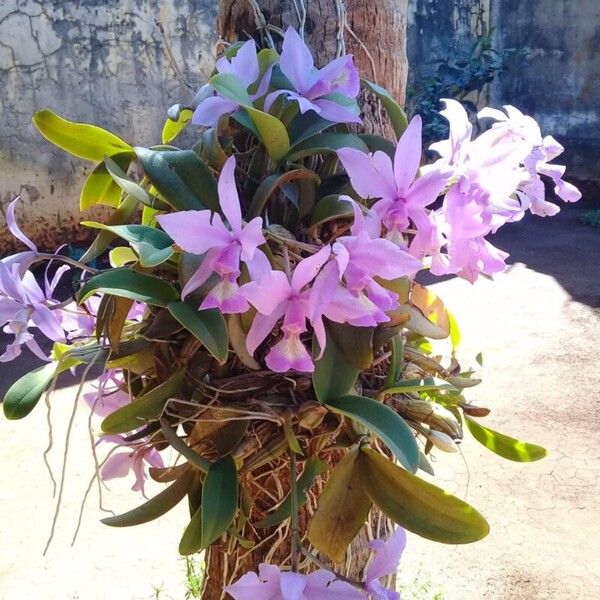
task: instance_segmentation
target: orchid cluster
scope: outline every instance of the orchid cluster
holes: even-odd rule
[[[34,123],[47,140],[96,164],[81,192],[82,210],[99,202],[114,210],[107,223],[82,222],[98,234],[79,261],[59,251],[43,254],[16,224],[16,199],[6,210],[7,227],[28,249],[0,261],[0,314],[5,333],[15,336],[0,357],[5,362],[18,357],[24,345],[46,363],[12,384],[3,401],[7,418],[25,417],[66,369],[85,377],[94,362],[104,366],[96,385],[80,395],[94,414],[95,452],[111,447],[95,472],[103,480],[134,475],[133,491],[144,493],[148,477],[170,486],[139,508],[103,521],[110,526],[131,526],[158,517],[187,496],[191,517],[178,546],[183,555],[206,549],[207,562],[228,565],[219,584],[234,598],[399,598],[379,580],[394,572],[404,545],[404,528],[440,543],[468,543],[485,537],[489,525],[474,508],[418,477],[418,470],[434,474],[428,457],[433,450],[455,452],[466,427],[480,443],[510,460],[529,461],[544,457],[545,449],[498,434],[475,420],[490,411],[466,400],[466,390],[479,382],[452,357],[447,361],[433,352],[428,338],[457,340],[455,321],[438,298],[415,280],[421,270],[474,280],[503,271],[507,255],[488,240],[502,225],[520,220],[527,210],[538,216],[553,216],[560,208],[545,199],[545,183],[566,203],[580,199],[578,190],[563,179],[564,167],[550,162],[562,152],[560,144],[514,107],[482,110],[478,118],[492,125],[475,137],[465,111],[456,100],[444,100],[450,136],[429,148],[438,158],[422,165],[422,122],[418,114],[408,122],[399,106],[381,86],[360,79],[349,54],[316,69],[310,51],[293,28],[284,34],[280,54],[273,48],[258,49],[253,40],[231,45],[217,61],[214,74],[190,104],[170,108],[159,147],[139,148],[96,126],[69,122],[48,110],[35,114]],[[375,557],[360,577],[342,570],[354,539],[373,509],[401,527],[386,541],[373,541]],[[384,103],[398,140],[393,143],[379,136],[351,133],[361,122],[357,98],[362,85]],[[170,145],[183,129],[198,126],[198,142],[189,150]],[[252,552],[259,570],[244,575],[236,569],[242,552]],[[31,332],[39,331],[53,346],[47,353]],[[279,545],[280,565],[268,563]],[[33,266],[46,261],[46,270],[39,274]],[[325,570],[321,556],[334,567]]]

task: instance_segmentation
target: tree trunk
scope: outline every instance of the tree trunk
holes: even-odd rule
[[[230,42],[253,37],[265,47],[270,39],[279,45],[281,34],[289,25],[304,31],[305,40],[313,52],[317,66],[321,66],[341,54],[352,53],[360,75],[382,85],[402,104],[405,98],[408,65],[406,50],[407,0],[384,0],[374,3],[363,0],[255,0],[218,0],[217,30],[222,40]],[[223,588],[249,570],[256,570],[260,562],[269,561],[276,564],[289,559],[290,545],[280,538],[274,539],[274,530],[264,530],[254,549],[234,552],[226,544],[210,546],[206,554],[206,573],[202,595],[202,600],[222,600],[225,596]],[[391,529],[390,523],[373,508],[370,520],[352,543],[345,565],[336,565],[336,570],[353,579],[361,580],[362,569],[369,554],[368,541],[376,537],[385,537]],[[393,131],[373,94],[362,93],[360,103],[366,132],[379,134],[393,139]],[[242,482],[242,488],[257,501],[261,487],[269,486],[270,477],[279,477],[277,482],[270,481],[277,488],[289,489],[289,467],[287,463],[282,469],[259,483],[250,481]],[[300,529],[302,534],[309,517],[315,510],[316,500],[311,496],[300,516]],[[324,484],[323,480],[316,483],[320,488]],[[253,5],[260,10],[256,13]]]

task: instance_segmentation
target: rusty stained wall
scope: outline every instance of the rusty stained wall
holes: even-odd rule
[[[216,5],[215,0],[0,0],[0,211],[0,253],[11,251],[16,245],[4,227],[3,214],[9,201],[19,194],[24,201],[17,214],[26,233],[47,249],[69,240],[79,220],[78,197],[82,183],[93,164],[69,156],[42,138],[31,124],[32,113],[41,108],[50,108],[68,119],[96,123],[139,145],[158,144],[166,110],[172,103],[189,99],[190,93],[180,82],[167,60],[162,37],[154,23],[156,17],[164,24],[175,59],[194,86],[203,83],[213,64],[214,24]]]

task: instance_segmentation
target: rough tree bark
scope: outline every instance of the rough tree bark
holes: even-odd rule
[[[253,38],[265,45],[269,35],[277,45],[281,38],[278,32],[290,25],[304,30],[305,40],[313,52],[317,66],[321,66],[342,53],[353,53],[360,74],[387,88],[400,103],[404,103],[408,66],[406,48],[407,0],[380,0],[376,3],[365,0],[218,0],[217,28],[220,37],[228,42]],[[222,587],[249,570],[254,570],[266,557],[275,562],[289,553],[289,546],[282,544],[279,550],[271,554],[273,542],[260,545],[256,549],[232,556],[226,547],[216,546],[209,548],[206,555],[206,574],[202,596],[202,600],[220,600],[225,597]],[[359,534],[353,543],[345,565],[336,565],[336,569],[352,579],[361,580],[361,570],[368,555],[368,541],[376,537],[385,536],[391,527],[383,515],[373,509],[370,522]],[[382,134],[393,139],[393,131],[373,94],[362,94],[360,101],[366,132]],[[304,511],[300,516],[300,527],[303,532],[309,516]]]

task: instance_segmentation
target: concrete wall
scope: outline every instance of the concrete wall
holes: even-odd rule
[[[164,25],[177,62],[193,85],[200,84],[212,67],[216,0],[0,0],[0,212],[19,193],[25,201],[19,216],[26,221],[24,230],[49,247],[68,240],[79,217],[77,208],[78,190],[91,165],[66,155],[41,138],[30,122],[36,109],[48,107],[70,119],[97,123],[140,145],[158,142],[166,107],[188,95],[167,61],[162,38],[153,21],[158,17]],[[492,104],[513,103],[538,118],[546,131],[553,134],[569,148],[567,162],[575,178],[600,181],[598,170],[600,123],[598,109],[600,105],[600,0],[410,0],[408,53],[415,76],[429,75],[433,61],[446,56],[449,45],[466,46],[491,23],[496,29],[496,47],[526,48],[529,58],[491,87]],[[11,250],[12,240],[0,227],[0,251]]]
[[[32,113],[41,108],[49,108],[70,119],[98,124],[139,145],[159,143],[166,107],[188,96],[188,90],[180,82],[167,60],[162,37],[154,22],[157,17],[164,26],[176,60],[189,80],[195,85],[201,83],[213,66],[214,23],[216,1],[209,0],[0,0],[0,211],[19,193],[24,199],[24,208],[19,213],[25,229],[39,243],[52,246],[67,240],[78,217],[78,196],[82,181],[93,165],[78,159],[73,159],[44,140],[31,124]],[[11,249],[11,239],[1,227],[0,250]]]

